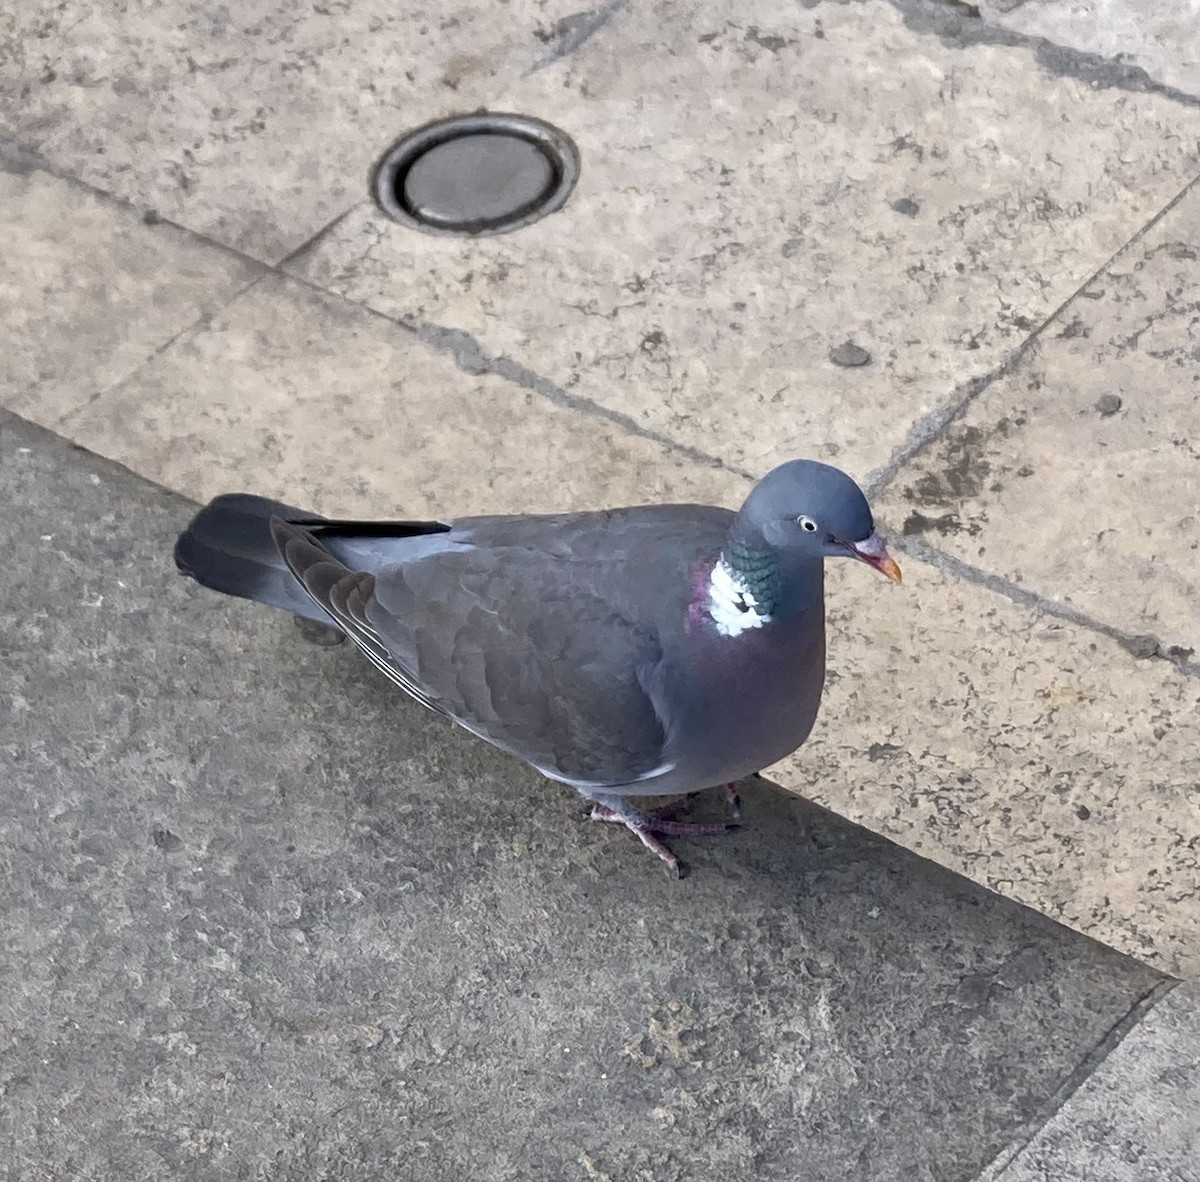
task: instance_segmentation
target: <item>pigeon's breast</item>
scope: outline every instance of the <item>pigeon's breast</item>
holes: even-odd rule
[[[741,778],[776,762],[795,751],[808,737],[818,714],[825,674],[825,637],[823,601],[805,611],[735,637],[708,636],[693,654],[694,663],[676,736],[678,768],[686,777],[704,780],[695,787],[707,787]]]

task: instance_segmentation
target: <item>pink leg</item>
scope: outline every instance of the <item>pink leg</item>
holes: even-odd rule
[[[593,806],[588,818],[592,820],[619,823],[647,832],[673,836],[694,836],[698,837],[717,836],[737,831],[740,826],[723,823],[701,823],[677,821],[664,814],[662,809],[648,810],[638,814],[638,819],[634,821],[611,808],[598,804]]]

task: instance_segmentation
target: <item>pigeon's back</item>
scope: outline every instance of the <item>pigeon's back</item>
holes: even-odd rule
[[[821,595],[810,609],[768,628],[733,637],[719,635],[702,612],[705,586],[735,516],[727,510],[681,504],[529,518],[479,518],[457,521],[447,535],[420,540],[421,557],[385,565],[375,578],[366,618],[414,683],[436,696],[436,706],[491,741],[523,757],[546,774],[586,788],[602,786],[637,795],[688,791],[740,778],[788,755],[807,737],[818,711],[824,677],[824,615]]]
[[[361,620],[383,643],[396,666],[429,703],[477,734],[527,760],[546,775],[584,787],[648,784],[666,773],[671,707],[663,692],[683,641],[695,564],[717,556],[732,516],[728,511],[700,506],[652,506],[582,514],[462,519],[443,535],[393,550],[377,570]]]

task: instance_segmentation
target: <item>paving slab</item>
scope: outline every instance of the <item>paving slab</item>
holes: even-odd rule
[[[1063,309],[1018,366],[983,392],[948,430],[904,468],[880,505],[906,535],[920,537],[945,552],[1129,634],[1146,636],[1182,656],[1200,651],[1200,528],[1195,491],[1200,485],[1200,343],[1196,280],[1200,257],[1200,186],[1195,188]]]
[[[1029,46],[957,42],[888,3],[797,5],[790,0],[753,0],[732,14],[720,0],[636,5],[571,57],[498,93],[497,104],[554,120],[577,140],[583,161],[579,186],[564,210],[517,234],[472,241],[432,239],[391,223],[366,202],[288,265],[314,282],[394,316],[468,332],[491,355],[513,357],[560,386],[756,474],[795,454],[816,455],[862,475],[885,464],[908,440],[911,427],[1003,362],[1055,309],[1199,172],[1200,110],[1159,94],[1093,85],[1093,78],[1048,71]]]
[[[0,416],[3,548],[24,558],[0,572],[0,696],[9,717],[0,742],[0,851],[4,872],[0,1054],[6,1168],[15,1179],[298,1177],[532,1179],[885,1178],[967,1180],[1015,1138],[1027,1138],[1161,979],[1153,971],[767,785],[748,788],[749,829],[725,842],[695,843],[693,877],[677,884],[627,835],[581,821],[578,799],[404,701],[349,651],[305,645],[286,616],[203,592],[171,570],[170,543],[193,506],[8,414]]]
[[[370,166],[394,138],[413,125],[484,104],[513,76],[550,64],[605,22],[583,20],[574,0],[508,0],[503,4],[342,1],[298,5],[269,0],[240,0],[236,5],[119,2],[97,5],[31,0],[0,13],[0,134],[39,154],[53,167],[265,261],[277,262],[361,198]]]
[[[0,298],[5,310],[5,347],[0,352],[0,401],[9,408],[41,416],[53,413],[63,402],[77,403],[116,385],[183,330],[223,304],[255,278],[261,268],[226,251],[219,251],[170,225],[146,225],[137,212],[48,174],[19,159],[0,157],[0,207],[3,211],[4,247],[0,254]]]
[[[1195,1182],[1200,1174],[1200,992],[1195,986],[1177,988],[1152,1008],[1029,1143],[1002,1168],[987,1172],[980,1182],[1182,1182]]]
[[[745,483],[729,471],[695,462],[674,449],[491,373],[469,374],[411,330],[286,277],[271,274],[205,322],[187,331],[120,386],[85,399],[65,397],[39,406],[38,420],[87,447],[199,500],[241,486],[335,515],[464,515],[474,512],[547,511],[669,499],[725,500]]]
[[[817,726],[802,749],[769,773],[788,788],[979,882],[1175,974],[1200,978],[1200,755],[1195,736],[1200,707],[1200,681],[1165,659],[1137,658],[1115,640],[906,556],[904,588],[881,587],[859,567],[834,566],[828,580],[830,675]]]

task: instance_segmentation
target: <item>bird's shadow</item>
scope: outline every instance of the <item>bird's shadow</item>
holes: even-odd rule
[[[284,683],[294,690],[297,709],[311,708],[314,693],[324,700],[325,722],[336,722],[363,815],[389,859],[425,861],[423,851],[436,848],[441,858],[459,865],[459,884],[481,873],[511,877],[544,892],[582,891],[593,904],[645,910],[661,918],[708,908],[768,906],[822,911],[843,927],[851,920],[885,944],[889,933],[928,928],[931,909],[970,916],[972,926],[981,922],[1061,934],[1061,927],[759,776],[741,782],[741,830],[723,836],[668,839],[672,849],[688,864],[689,873],[681,882],[621,825],[590,821],[584,798],[407,699],[362,662],[350,646],[323,649],[292,643],[295,634],[285,634],[279,659],[317,667]],[[729,821],[725,797],[720,789],[703,792],[689,802],[683,820]],[[651,806],[656,798],[640,798],[636,803]]]

